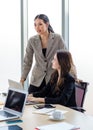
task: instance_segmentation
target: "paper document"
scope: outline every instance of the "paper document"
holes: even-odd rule
[[[50,124],[51,125],[38,126],[37,128],[41,130],[73,130],[71,129],[75,128],[75,126],[71,124],[66,122],[61,122],[63,123]]]
[[[49,114],[47,113],[52,112],[56,109],[54,108],[44,108],[40,109],[33,111],[33,113],[42,114]]]

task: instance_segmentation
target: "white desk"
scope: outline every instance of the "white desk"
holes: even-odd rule
[[[76,111],[63,106],[57,105],[57,107],[56,108],[61,110],[65,110],[69,111],[65,114],[65,119],[61,121],[54,121],[49,119],[48,115],[45,115],[35,114],[31,111],[33,111],[33,106],[31,105],[29,105],[25,107],[25,110],[23,115],[21,119],[23,120],[23,123],[19,123],[17,124],[23,128],[23,130],[34,130],[35,127],[42,125],[51,124],[59,122],[63,122],[64,121],[70,123],[74,125],[76,125],[80,126],[80,130],[93,130],[93,117],[86,115],[80,112],[78,112]],[[0,122],[0,125],[6,125],[6,123],[4,122]]]

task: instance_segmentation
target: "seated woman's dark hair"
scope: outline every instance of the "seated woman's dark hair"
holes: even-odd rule
[[[70,52],[69,51],[59,50],[58,50],[56,54],[59,65],[60,65],[61,71],[59,79],[59,82],[57,82],[58,78],[58,72],[59,71],[55,70],[51,77],[51,81],[50,79],[51,83],[52,83],[56,85],[56,88],[54,89],[59,90],[59,88],[64,82],[64,77],[70,72],[71,66],[71,61],[72,57]]]
[[[71,55],[69,51],[59,50],[58,50],[56,54],[57,54],[57,56],[58,62],[61,68],[61,77],[63,77],[70,72],[71,66],[71,59],[72,59]]]

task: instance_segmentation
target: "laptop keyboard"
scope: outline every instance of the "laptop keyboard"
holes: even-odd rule
[[[12,117],[16,115],[9,113],[5,111],[0,111],[0,115],[6,117]]]

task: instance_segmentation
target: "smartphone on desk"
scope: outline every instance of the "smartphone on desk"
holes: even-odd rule
[[[53,108],[57,107],[51,104],[35,104],[37,105],[32,106],[37,109],[48,108]]]

